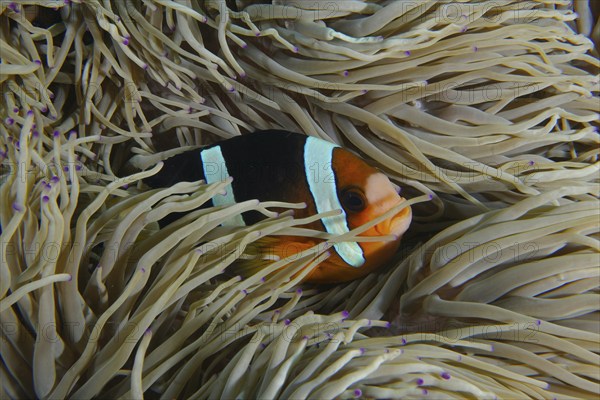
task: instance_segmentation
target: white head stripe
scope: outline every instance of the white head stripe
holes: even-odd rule
[[[230,176],[227,169],[225,160],[222,153],[220,146],[215,146],[200,152],[205,178],[207,183],[210,184],[223,181]],[[225,187],[226,192],[224,195],[218,194],[214,196],[212,200],[214,205],[217,206],[230,205],[236,203],[233,191],[232,185],[230,184]],[[237,214],[236,216],[223,222],[222,226],[245,226],[245,224],[241,214]]]
[[[335,234],[343,234],[349,232],[346,215],[339,201],[337,194],[335,178],[332,165],[333,152],[334,148],[338,146],[329,142],[312,137],[308,137],[305,144],[304,153],[305,173],[311,193],[318,213],[339,209],[343,212],[340,215],[323,218],[322,221],[328,233]],[[365,261],[362,249],[356,242],[342,242],[334,245],[335,250],[346,263],[357,268],[364,264]]]

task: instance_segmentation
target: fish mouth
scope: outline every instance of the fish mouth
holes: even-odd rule
[[[408,229],[412,220],[412,211],[410,206],[407,206],[391,218],[379,224],[375,227],[376,231],[381,235],[394,235],[398,237],[402,236]]]

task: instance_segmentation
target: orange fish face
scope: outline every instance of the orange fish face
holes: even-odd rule
[[[396,191],[386,175],[380,172],[375,171],[371,175],[367,176],[362,185],[348,185],[340,190],[340,201],[346,212],[349,228],[352,229],[362,225],[382,215],[398,205],[405,200]],[[391,235],[400,236],[407,230],[411,220],[410,206],[398,214],[390,218],[379,223],[364,233],[363,236],[376,236]]]
[[[335,172],[338,198],[345,212],[348,228],[352,230],[382,215],[405,200],[399,195],[387,176],[348,151],[341,148],[335,148],[333,155],[333,168]],[[347,265],[336,253],[316,268],[308,279],[312,282],[322,282],[347,281],[364,276],[388,261],[398,249],[402,235],[406,232],[412,219],[411,207],[406,207],[397,214],[381,222],[362,233],[361,236],[383,236],[392,235],[397,238],[391,241],[371,242],[358,242],[364,257],[364,263],[359,267]]]
[[[383,221],[362,233],[361,236],[379,236],[392,235],[396,237],[394,241],[364,242],[359,243],[365,255],[365,264],[359,268],[370,272],[390,260],[398,249],[402,236],[408,229],[412,219],[412,212],[410,207],[406,207],[395,215]],[[347,218],[351,229],[355,228],[380,216],[405,200],[395,190],[388,177],[379,172],[369,176],[364,192],[366,199],[366,205],[363,211],[357,213],[347,212]]]
[[[333,159],[333,166],[336,176],[336,183],[338,190],[338,197],[346,213],[348,225],[350,229],[358,227],[382,215],[405,200],[398,193],[387,176],[346,150],[342,149],[335,149]],[[407,230],[411,220],[411,210],[408,206],[398,214],[378,224],[364,233],[363,236],[371,236],[394,235],[399,237]]]

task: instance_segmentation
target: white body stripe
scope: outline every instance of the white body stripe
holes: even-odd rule
[[[335,234],[343,234],[349,232],[345,211],[339,201],[337,194],[335,178],[333,172],[332,166],[333,150],[337,145],[312,137],[308,137],[305,144],[304,153],[305,173],[316,208],[318,213],[339,209],[343,212],[336,216],[323,218],[322,221],[328,233]],[[342,242],[334,245],[335,250],[346,263],[357,268],[364,264],[365,261],[362,249],[356,242]]]
[[[226,163],[221,150],[220,146],[215,146],[208,149],[201,151],[200,155],[202,162],[205,178],[207,183],[210,184],[223,181],[230,176],[227,169]],[[235,197],[233,191],[232,185],[230,184],[225,187],[226,192],[224,195],[218,194],[213,197],[212,201],[215,206],[221,206],[230,205],[236,203]],[[223,226],[246,226],[240,213],[234,217],[227,220],[222,223]]]

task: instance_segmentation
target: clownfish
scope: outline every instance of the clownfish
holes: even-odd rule
[[[331,210],[342,210],[339,215],[323,218],[303,227],[327,232],[331,234],[344,234],[383,214],[404,201],[386,175],[349,151],[335,144],[315,137],[279,130],[265,130],[235,137],[198,149],[184,152],[166,159],[162,169],[155,175],[143,180],[152,187],[166,187],[182,181],[196,181],[202,179],[209,184],[222,181],[229,176],[234,178],[223,194],[216,195],[212,200],[214,206],[227,205],[252,199],[297,203],[304,202],[306,207],[295,212],[296,217],[303,218]],[[407,206],[390,218],[379,223],[364,232],[360,236],[388,236],[386,241],[352,242],[336,243],[330,256],[313,270],[303,281],[318,283],[338,283],[362,277],[379,267],[391,258],[398,248],[402,236],[409,227],[412,217],[411,208]],[[313,238],[281,236],[271,250],[276,255],[284,257],[312,247],[321,240]],[[227,224],[241,226],[250,225],[266,217],[256,212],[246,212],[235,217]],[[389,235],[393,235],[396,239],[389,241]]]

